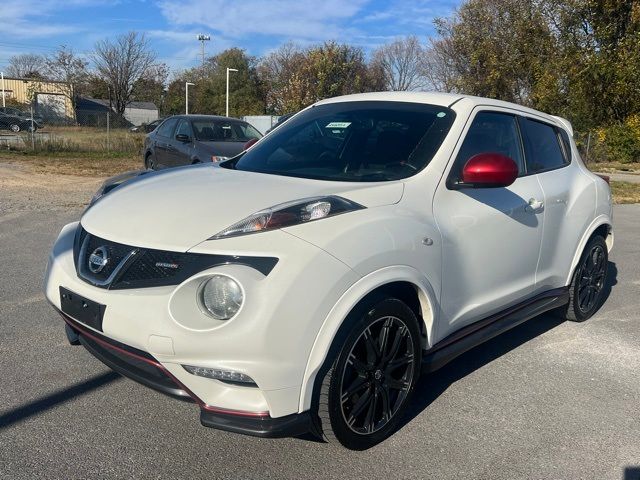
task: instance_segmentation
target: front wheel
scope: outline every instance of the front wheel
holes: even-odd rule
[[[571,321],[582,322],[594,315],[603,302],[608,262],[608,253],[605,241],[600,235],[596,235],[587,244],[576,269],[569,289],[570,301],[562,310],[562,316]]]
[[[146,155],[145,160],[145,165],[146,169],[150,170],[154,170],[155,168],[155,163],[153,159],[153,155],[150,153]]]
[[[356,316],[354,325],[348,333],[340,351],[323,379],[318,402],[318,418],[323,436],[328,442],[338,442],[349,449],[360,450],[370,448],[386,438],[398,428],[420,374],[421,352],[420,335],[416,316],[406,304],[395,298],[386,298],[373,304],[361,314]]]
[[[21,126],[18,124],[11,124],[9,127],[10,130],[15,133],[19,133],[21,130]]]

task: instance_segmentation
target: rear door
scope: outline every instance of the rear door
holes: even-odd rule
[[[524,300],[533,294],[536,271],[543,231],[542,190],[536,176],[526,174],[523,146],[516,114],[508,110],[493,108],[489,110],[476,109],[466,128],[445,181],[440,182],[434,198],[434,214],[442,235],[442,256],[443,260],[441,306],[443,319],[438,328],[438,340],[459,329]],[[473,155],[492,152],[510,157],[518,165],[519,177],[508,187],[486,188],[456,188],[452,185],[460,179],[463,166]]]
[[[592,199],[592,180],[581,172],[572,161],[571,143],[565,130],[557,126],[536,118],[520,117],[520,125],[525,142],[527,169],[530,175],[537,177],[544,193],[544,218],[545,226],[536,281],[536,291],[543,291],[564,286],[568,277],[570,265],[579,241],[593,215],[595,205]]]

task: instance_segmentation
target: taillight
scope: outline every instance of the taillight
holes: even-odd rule
[[[256,138],[254,138],[245,143],[243,150],[246,150],[256,143],[259,140]]]

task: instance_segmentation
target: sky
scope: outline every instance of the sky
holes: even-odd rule
[[[251,55],[263,56],[289,40],[304,45],[333,40],[359,46],[367,52],[400,36],[414,34],[424,39],[434,34],[433,18],[450,15],[461,0],[208,0],[21,0],[5,2],[0,9],[0,69],[6,69],[10,56],[23,53],[52,53],[60,45],[71,47],[77,54],[88,55],[97,41],[130,31],[144,33],[149,41],[150,47],[157,52],[158,60],[166,63],[175,71],[195,66],[200,62],[200,44],[196,39],[197,33],[209,34],[212,40],[205,44],[207,57],[230,47],[244,48]]]

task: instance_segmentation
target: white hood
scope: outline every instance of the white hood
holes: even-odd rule
[[[92,234],[113,241],[129,245],[176,251],[185,251],[214,235],[231,225],[258,211],[278,204],[303,198],[326,195],[339,195],[369,208],[396,203],[402,198],[403,182],[365,183],[343,182],[330,182],[217,168],[207,165],[177,169],[143,176],[128,184],[124,184],[105,196],[85,212],[81,220],[83,227]]]

